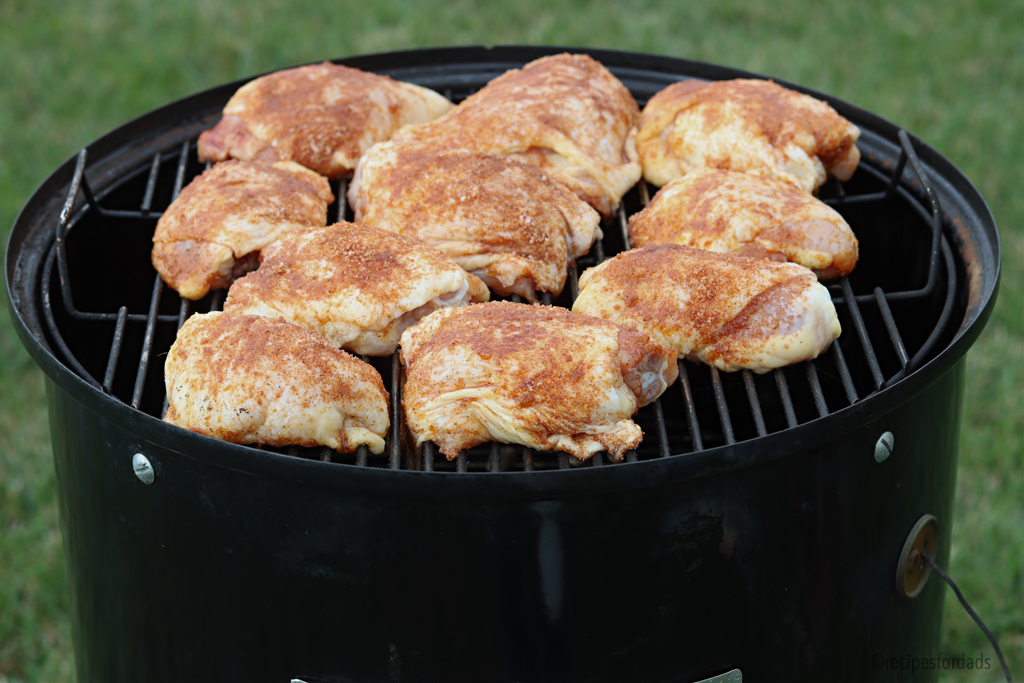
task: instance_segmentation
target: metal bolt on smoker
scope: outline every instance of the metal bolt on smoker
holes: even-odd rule
[[[133,457],[132,463],[134,471],[139,480],[148,485],[153,483],[155,479],[155,472],[150,462],[146,456],[140,453],[136,453]]]
[[[894,446],[894,438],[893,433],[886,431],[879,439],[875,447],[874,453],[874,457],[877,462],[881,463],[888,459],[892,453]]]

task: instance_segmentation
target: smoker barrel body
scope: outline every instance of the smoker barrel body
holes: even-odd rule
[[[944,591],[932,581],[915,601],[900,599],[892,585],[893,570],[906,534],[922,512],[951,520],[963,362],[911,399],[877,418],[867,414],[790,448],[783,438],[765,446],[779,457],[695,476],[680,462],[641,463],[602,481],[578,481],[601,471],[559,472],[535,487],[520,474],[435,474],[364,469],[325,473],[323,463],[241,454],[219,447],[196,458],[171,428],[134,432],[98,415],[80,398],[48,381],[60,502],[72,593],[77,661],[81,680],[573,681],[695,681],[737,667],[752,680],[875,680],[872,657],[937,656]],[[155,483],[146,486],[131,471],[135,452],[145,453],[156,469]],[[882,464],[873,459],[875,441],[888,429],[897,437],[894,455]],[[939,562],[948,559],[949,523],[941,527]],[[710,461],[730,453],[689,456]]]
[[[832,98],[835,109],[861,127],[865,167],[896,170],[905,197],[941,204],[947,295],[931,353],[877,387],[859,376],[848,405],[839,379],[822,377],[827,391],[800,407],[798,425],[677,451],[687,419],[666,402],[669,457],[653,452],[627,464],[542,471],[428,472],[323,462],[219,442],[163,424],[143,400],[141,411],[94,385],[62,358],[62,343],[84,358],[93,329],[104,347],[111,327],[79,325],[47,310],[59,276],[52,269],[53,234],[75,173],[74,158],[58,169],[29,200],[12,229],[5,267],[12,318],[26,346],[45,372],[79,676],[82,680],[531,681],[694,681],[737,668],[751,680],[863,680],[880,676],[877,657],[935,656],[938,647],[944,590],[934,580],[912,601],[898,596],[892,581],[905,536],[923,513],[939,519],[939,563],[948,558],[965,356],[991,312],[998,281],[999,242],[993,219],[981,196],[953,165],[921,141],[913,141],[930,186],[923,190],[912,169],[899,169],[900,137],[895,125]],[[125,125],[87,148],[92,191],[145,181],[124,177],[214,124],[237,82],[182,100]],[[354,58],[343,63],[464,95],[496,75],[558,48],[429,49]],[[642,101],[681,77],[720,79],[751,75],[695,62],[619,52],[593,51]],[[852,280],[859,296],[885,271],[880,249],[866,250]],[[146,485],[132,469],[137,452],[148,458],[156,476]],[[149,396],[162,377],[158,357],[138,384]],[[885,431],[896,438],[891,457],[877,463],[874,448]],[[919,345],[929,333],[900,318],[901,333]],[[843,321],[848,354],[857,344],[854,329]],[[85,202],[80,196],[66,213],[81,214]],[[102,371],[106,355],[84,363]],[[898,232],[902,214],[885,225]],[[149,287],[132,280],[119,288]]]

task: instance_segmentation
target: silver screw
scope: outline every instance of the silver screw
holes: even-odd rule
[[[148,485],[153,483],[155,479],[155,470],[147,457],[140,453],[136,453],[133,457],[132,463],[134,472],[140,481]]]
[[[886,431],[879,439],[875,446],[874,457],[876,461],[880,463],[885,461],[892,453],[894,445],[894,438],[893,433]]]

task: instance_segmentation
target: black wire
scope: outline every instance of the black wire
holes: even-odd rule
[[[934,561],[927,553],[920,553],[933,569],[951,586],[960,602],[968,613],[980,627],[990,641],[997,655],[1008,683],[1013,683],[1013,680],[1002,653],[995,638],[976,613],[970,606],[955,583]]]

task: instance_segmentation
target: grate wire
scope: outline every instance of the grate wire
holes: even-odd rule
[[[180,329],[189,316],[204,308],[179,297],[177,314],[161,314],[165,286],[159,276],[155,276],[146,313],[133,312],[124,304],[114,313],[80,310],[75,306],[67,250],[67,234],[90,212],[105,221],[136,221],[148,226],[163,213],[153,206],[164,182],[165,166],[174,164],[170,197],[173,202],[187,182],[195,140],[187,140],[155,155],[137,173],[146,177],[137,209],[115,209],[102,206],[112,189],[96,194],[87,179],[88,153],[81,149],[44,269],[42,298],[47,329],[65,363],[87,382],[115,398],[115,379],[122,364],[136,364],[137,370],[129,405],[141,411],[160,326],[167,325]],[[882,191],[850,195],[842,183],[835,183],[834,195],[824,201],[837,208],[890,201],[900,196],[931,226],[928,278],[920,289],[886,292],[876,285],[868,294],[856,294],[849,278],[841,278],[829,288],[836,306],[850,318],[870,377],[874,393],[900,380],[926,360],[943,333],[952,311],[956,292],[956,271],[952,252],[942,231],[942,209],[908,133],[899,131],[900,155]],[[680,359],[678,363],[680,389],[642,409],[653,448],[647,444],[626,454],[624,462],[701,452],[708,443],[738,443],[734,420],[747,421],[731,409],[726,396],[734,384],[746,397],[752,428],[744,428],[756,438],[801,424],[786,374],[779,368],[763,381],[748,370],[724,378],[718,370]],[[833,406],[833,412],[861,401],[844,348],[837,342],[819,359],[801,364],[815,419],[830,415],[829,401],[844,398],[846,404]],[[405,428],[401,400],[403,370],[397,352],[390,360],[391,426],[383,466],[395,471],[404,468],[438,472],[437,448],[432,443],[412,452],[404,442]],[[546,454],[523,448],[517,458],[503,458],[501,444],[492,443],[483,448],[460,452],[454,463],[455,472],[482,471],[499,472],[510,464],[527,472],[555,468],[565,470],[576,465],[566,453]],[[891,303],[934,298],[944,270],[946,289],[939,321],[921,347],[910,355],[891,309]],[[109,323],[111,341],[101,383],[96,380],[66,343],[62,330],[63,320]],[[861,306],[868,306],[878,314],[900,368],[886,378]],[[598,264],[618,250],[608,242],[610,223],[617,223],[624,248],[629,249],[628,214],[625,201],[613,218],[604,225],[606,236],[580,264]],[[331,186],[337,198],[331,209],[334,220],[353,219],[345,200],[348,186],[344,178]],[[127,360],[123,348],[128,329],[142,324],[144,336],[137,360]],[[576,300],[581,267],[574,263],[568,267],[567,285],[569,306]],[[299,449],[281,452],[338,463],[339,458],[324,449]],[[712,395],[718,426],[700,418],[702,410],[698,392]],[[348,458],[359,466],[376,466],[365,446]],[[835,396],[824,389],[819,373],[838,378],[841,393]],[[651,191],[642,179],[635,190],[640,208],[650,203]],[[784,424],[774,428],[768,424],[765,401],[781,414]],[[910,173],[924,197],[923,204],[904,190]],[[226,292],[219,290],[210,297],[209,310],[221,310]],[[588,462],[592,468],[616,464],[601,454]],[[552,306],[552,294],[542,292],[540,301]],[[167,410],[167,396],[163,397],[160,417]],[[62,322],[56,318],[57,305],[62,312]]]

